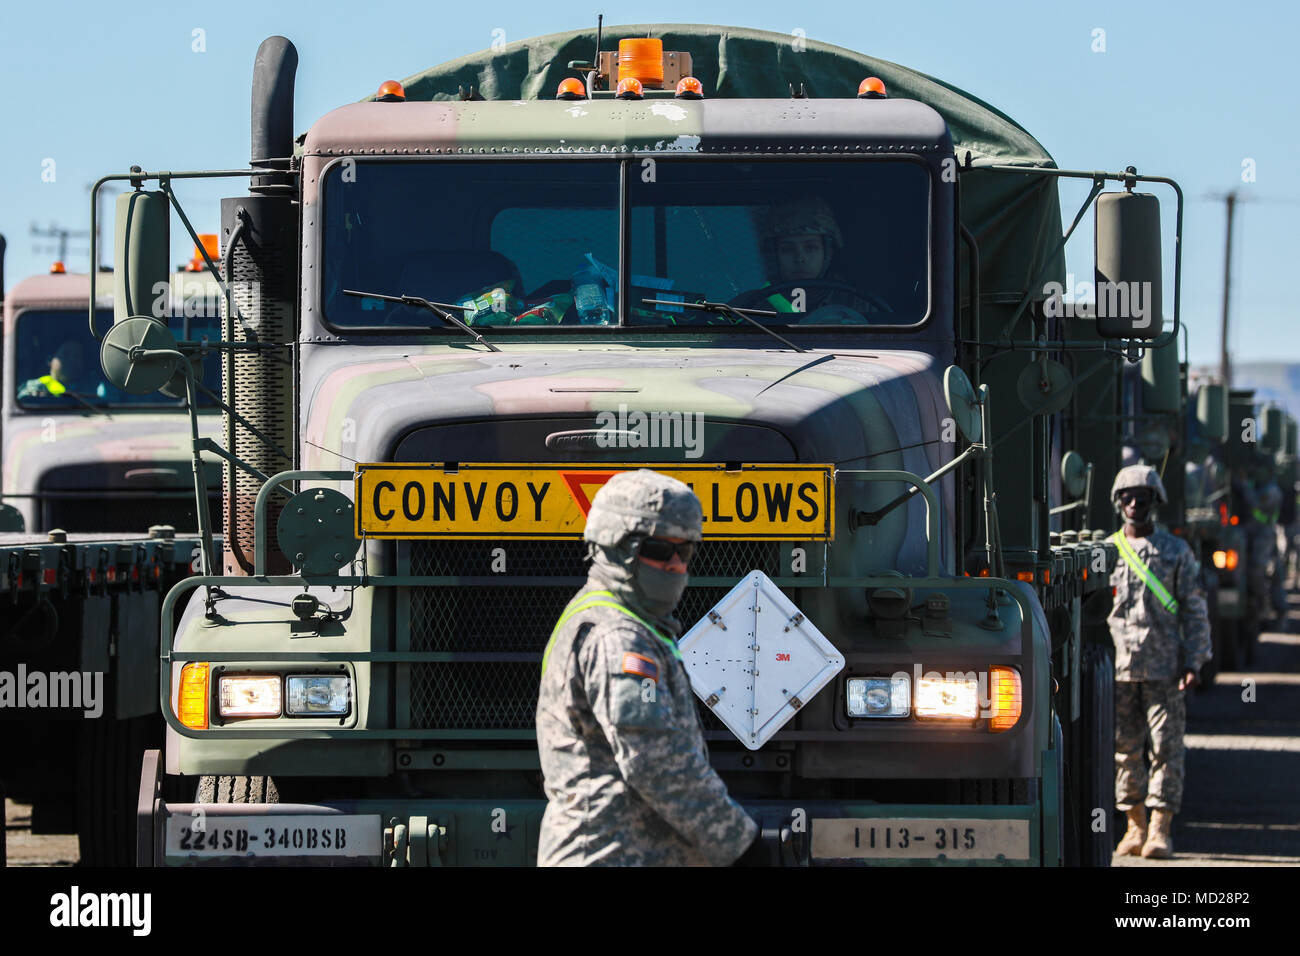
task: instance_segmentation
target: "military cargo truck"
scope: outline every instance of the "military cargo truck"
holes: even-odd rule
[[[139,863],[507,864],[532,862],[544,803],[533,729],[539,667],[550,628],[584,577],[582,522],[593,491],[615,471],[645,464],[690,481],[705,507],[705,536],[680,613],[687,625],[717,626],[715,604],[759,570],[798,607],[785,632],[811,620],[843,656],[844,670],[807,701],[781,683],[799,654],[780,633],[745,649],[730,693],[742,701],[775,679],[781,729],[759,748],[732,734],[716,716],[728,688],[697,689],[713,761],[784,864],[1109,862],[1112,752],[1109,660],[1103,639],[1084,640],[1084,600],[1109,593],[1112,521],[1071,443],[1117,446],[1119,413],[1076,386],[1177,337],[1177,256],[1172,328],[1161,319],[1158,199],[1135,188],[1152,182],[1177,187],[1163,177],[1064,170],[1008,116],[941,80],[829,45],[746,29],[676,26],[646,36],[640,27],[556,34],[455,60],[323,116],[295,141],[292,108],[296,51],[284,37],[265,41],[255,62],[250,193],[223,201],[225,549],[167,595],[160,674],[167,746],[147,758],[139,802]],[[181,377],[196,350],[160,329],[125,294],[103,345],[108,379],[142,389]],[[178,176],[139,169],[106,178],[135,184],[119,202],[116,241],[134,288],[156,277]],[[1063,245],[1095,200],[1101,309],[1091,322],[1062,321],[1049,306],[1064,274]],[[1058,178],[1082,177],[1093,189],[1063,236]],[[1054,503],[1091,532],[1049,540]],[[187,782],[194,798],[177,803],[164,793]]]
[[[58,268],[47,275],[22,280],[6,296],[1,434],[5,507],[0,523],[0,717],[0,773],[10,796],[31,803],[34,833],[79,833],[81,862],[95,865],[124,864],[133,860],[135,784],[143,752],[161,741],[156,690],[159,595],[188,573],[197,547],[190,421],[179,400],[160,394],[132,397],[99,376],[98,344],[86,325],[91,279]],[[180,272],[153,292],[158,313],[185,337],[217,339],[218,303],[208,294],[214,284],[205,274]],[[215,402],[205,398],[195,424],[204,436],[216,431]],[[111,308],[105,295],[95,318],[111,325]],[[213,495],[207,507],[218,516],[219,496]]]

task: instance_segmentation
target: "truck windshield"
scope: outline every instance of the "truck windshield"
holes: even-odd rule
[[[14,334],[14,384],[16,400],[20,406],[39,409],[131,406],[180,407],[182,402],[157,392],[144,395],[130,395],[104,381],[100,365],[99,344],[88,331],[86,310],[25,310],[17,316]],[[169,326],[178,339],[220,341],[220,316],[171,318]],[[205,359],[203,382],[208,388],[219,391],[221,370],[219,354],[214,352]],[[112,311],[97,312],[97,328],[101,330],[113,325]],[[216,403],[200,392],[200,406],[214,407]]]
[[[345,289],[414,296],[453,306],[469,326],[613,326],[621,324],[687,327],[736,323],[737,317],[644,303],[644,299],[712,301],[778,313],[760,320],[771,325],[914,325],[926,319],[929,297],[929,176],[923,164],[905,160],[708,160],[672,157],[533,161],[343,162],[330,167],[323,188],[323,314],[332,325],[356,328],[427,328],[433,325],[427,310],[383,300],[348,296]],[[620,208],[629,208],[627,257],[620,261]]]

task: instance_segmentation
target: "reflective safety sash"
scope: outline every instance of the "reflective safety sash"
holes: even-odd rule
[[[1179,604],[1162,583],[1142,560],[1128,542],[1122,530],[1115,532],[1111,539],[1117,546],[1126,563],[1141,576],[1147,587],[1157,598],[1167,611],[1173,614],[1178,612]]]
[[[53,396],[58,396],[63,394],[67,391],[66,387],[58,380],[50,375],[43,375],[38,380],[48,393]]]
[[[777,293],[767,297],[766,301],[778,312],[787,313],[794,313],[796,310],[791,302],[784,296]]]
[[[1255,507],[1252,511],[1254,519],[1261,524],[1270,524],[1277,523],[1279,515],[1278,511],[1270,512],[1265,512]]]
[[[611,591],[604,590],[587,593],[577,605],[567,607],[555,626],[553,630],[544,653],[542,664],[542,673],[544,674],[557,636],[563,626],[576,614],[594,607],[610,607],[635,620],[644,626],[664,643],[675,657],[680,660],[681,655],[675,641],[661,634],[656,628],[629,609],[617,602]]]

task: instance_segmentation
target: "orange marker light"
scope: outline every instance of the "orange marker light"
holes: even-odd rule
[[[1239,516],[1235,515],[1232,515],[1229,521],[1230,525],[1235,526],[1239,524]]]
[[[556,95],[556,99],[565,100],[578,100],[586,98],[586,92],[585,87],[581,80],[575,77],[570,77],[561,81],[558,87]]]
[[[883,81],[876,77],[868,77],[861,82],[858,89],[858,98],[868,98],[872,99],[887,98],[887,93]]]
[[[990,667],[990,692],[991,716],[989,728],[991,732],[1003,732],[1013,727],[1020,718],[1022,710],[1022,690],[1020,674],[1013,668],[1000,666]]]
[[[192,729],[208,729],[209,667],[208,662],[191,662],[184,665],[182,670],[178,698],[177,716],[183,725]]]
[[[634,77],[629,77],[619,81],[616,91],[616,98],[625,99],[639,99],[643,98],[643,86],[641,81]]]
[[[703,99],[703,90],[702,83],[696,78],[692,76],[683,77],[677,84],[675,94],[676,98],[691,99]]]
[[[406,95],[403,87],[398,81],[390,80],[381,84],[376,95],[377,102],[400,102],[405,101]]]
[[[1017,580],[1029,583],[1034,583],[1034,575],[1032,571],[1020,571],[1016,573]]]
[[[66,274],[66,269],[65,264],[61,261],[56,261],[51,264],[50,271],[51,274]]]

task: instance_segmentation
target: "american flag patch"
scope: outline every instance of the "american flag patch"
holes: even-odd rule
[[[629,652],[624,654],[623,661],[623,673],[631,674],[653,680],[657,683],[658,677],[658,666],[652,659],[636,653]]]

